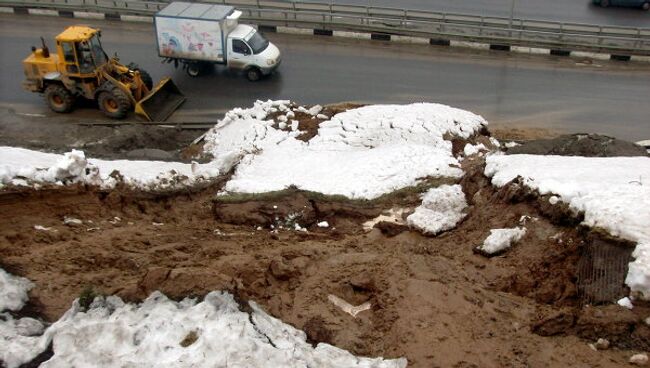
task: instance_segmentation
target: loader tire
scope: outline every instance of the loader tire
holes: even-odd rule
[[[63,113],[67,113],[71,111],[74,105],[75,100],[73,95],[63,86],[58,84],[52,84],[47,86],[44,92],[44,96],[48,105],[53,112]]]
[[[153,87],[153,80],[149,73],[146,71],[142,69],[135,69],[139,71],[141,79],[147,88],[147,89],[151,91]]]
[[[128,96],[123,91],[116,87],[100,92],[98,96],[98,104],[101,111],[107,116],[114,119],[123,119],[131,109],[131,102]]]

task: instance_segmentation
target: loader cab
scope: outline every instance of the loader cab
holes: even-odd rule
[[[59,57],[59,72],[70,77],[81,77],[79,78],[94,76],[98,68],[107,62],[108,58],[102,47],[100,40],[100,31],[92,28],[81,26],[70,26],[56,38],[57,53]]]

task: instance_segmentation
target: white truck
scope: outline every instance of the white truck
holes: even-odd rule
[[[189,76],[196,77],[209,70],[215,64],[223,64],[230,68],[244,71],[247,78],[252,81],[257,81],[264,75],[270,74],[280,65],[281,57],[279,49],[262,36],[256,29],[249,25],[239,24],[238,20],[242,13],[231,6],[198,3],[178,2],[171,2],[168,6],[156,13],[154,19],[159,56],[177,66],[181,64]]]

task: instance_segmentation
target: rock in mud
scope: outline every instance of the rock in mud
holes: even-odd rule
[[[551,336],[569,333],[575,322],[575,316],[567,311],[559,311],[544,317],[532,325],[532,331],[541,336]]]
[[[648,362],[648,358],[647,354],[642,353],[644,354],[636,354],[632,356],[629,360],[630,363],[635,365],[642,366],[646,366]]]

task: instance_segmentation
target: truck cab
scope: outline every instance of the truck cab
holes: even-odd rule
[[[229,33],[227,43],[228,56],[227,57],[227,64],[229,68],[244,70],[249,80],[257,80],[263,75],[267,75],[273,72],[279,65],[281,61],[280,50],[266,39],[254,28],[248,25],[240,24]]]
[[[203,72],[211,69],[214,64],[222,64],[232,69],[243,71],[247,78],[252,81],[258,81],[262,76],[270,74],[279,66],[281,59],[280,51],[252,26],[238,23],[242,12],[229,5],[181,2],[174,1],[155,14],[154,19],[159,56],[176,66],[181,64],[190,77],[197,77]]]

